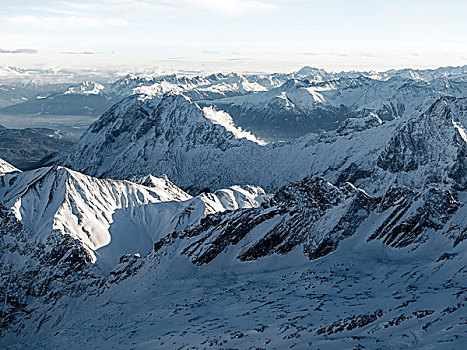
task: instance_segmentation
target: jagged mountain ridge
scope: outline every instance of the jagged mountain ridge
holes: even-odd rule
[[[104,270],[112,269],[120,257],[127,253],[137,253],[144,255],[152,249],[153,244],[161,235],[195,222],[208,214],[222,210],[256,206],[265,193],[259,188],[253,187],[224,189],[212,194],[206,193],[194,198],[175,186],[166,178],[150,178],[151,182],[144,185],[123,181],[96,179],[62,167],[47,167],[36,170],[19,173],[6,174],[0,178],[0,194],[1,202],[14,213],[21,223],[31,234],[31,239],[44,244],[55,231],[79,241],[92,259],[93,264],[97,262]]]
[[[349,118],[366,117],[371,113],[376,115],[383,120],[389,120],[421,113],[441,96],[455,96],[462,97],[467,95],[467,80],[461,79],[452,81],[447,77],[428,82],[419,80],[409,80],[398,77],[392,77],[386,80],[373,79],[365,76],[358,76],[350,78],[346,77],[319,82],[304,80],[290,80],[279,87],[265,92],[238,97],[220,99],[212,102],[208,101],[202,101],[202,105],[213,105],[216,109],[223,110],[229,113],[237,125],[261,138],[271,141],[293,139],[309,133],[337,129],[340,123]]]
[[[69,155],[63,154],[58,156],[64,163],[73,164],[76,160],[75,153],[83,151],[80,164],[75,167],[83,169],[85,173],[101,176],[112,176],[113,171],[125,166],[129,170],[125,163],[131,160],[133,169],[142,169],[128,174],[128,176],[163,173],[172,178],[179,172],[191,172],[200,179],[191,182],[199,190],[210,188],[203,180],[204,176],[195,172],[203,164],[207,164],[210,157],[217,158],[225,152],[244,145],[253,149],[259,147],[259,144],[249,140],[236,138],[234,134],[207,117],[200,107],[182,95],[170,94],[161,99],[147,99],[137,96],[126,98],[121,103],[114,106],[93,124],[73,148]],[[149,162],[156,167],[153,171],[147,167],[143,170],[144,164]],[[166,171],[161,172],[163,167]]]
[[[381,123],[377,117],[371,115],[362,119],[350,119],[335,131],[321,134],[312,134],[287,142],[264,145],[234,135],[208,118],[197,104],[181,96],[171,95],[158,100],[128,99],[114,107],[95,123],[89,129],[75,146],[55,158],[53,162],[99,177],[126,178],[140,174],[165,174],[181,187],[194,192],[207,188],[216,189],[237,184],[243,185],[255,183],[272,192],[288,182],[301,180],[305,176],[316,175],[323,176],[338,184],[349,181],[371,193],[381,194],[393,184],[419,188],[443,179],[441,186],[465,188],[463,155],[465,151],[466,99],[442,97],[422,114]],[[415,150],[415,142],[425,145],[423,161]],[[405,166],[405,162],[418,165],[413,167]]]
[[[300,182],[287,185],[282,188],[269,200],[262,203],[259,207],[215,214],[202,219],[200,224],[188,228],[181,232],[169,235],[155,244],[155,251],[170,249],[172,243],[177,249],[177,254],[187,255],[195,265],[208,264],[227,250],[234,250],[236,259],[243,261],[254,261],[273,254],[287,254],[301,245],[304,255],[311,259],[320,258],[336,250],[341,241],[353,236],[358,232],[363,231],[369,241],[377,239],[392,247],[401,248],[408,246],[414,249],[428,240],[430,230],[451,240],[454,247],[465,239],[467,230],[466,215],[463,203],[456,201],[450,192],[434,188],[418,193],[403,187],[392,187],[381,197],[373,197],[349,183],[336,187],[324,179],[319,178],[307,178]]]
[[[230,130],[186,97],[172,95],[154,99],[143,95],[127,99],[88,130],[89,144],[80,164],[107,177],[112,169],[132,182],[93,178],[62,167],[52,167],[0,176],[0,208],[1,292],[4,298],[0,336],[0,345],[12,348],[81,348],[90,342],[98,349],[113,345],[146,348],[215,347],[271,347],[374,348],[388,343],[395,348],[416,347],[463,348],[465,337],[465,246],[466,232],[465,193],[466,99],[442,97],[422,114],[383,123],[376,114],[345,120],[335,131],[309,136],[290,142],[263,146]],[[285,184],[271,198],[257,187],[236,187],[192,197],[164,177],[156,177],[174,163],[171,174],[193,192],[217,188],[221,184],[254,178],[274,189]],[[110,237],[110,243],[98,249],[100,239]],[[310,175],[324,175],[337,185]],[[189,173],[198,166],[202,172]],[[156,252],[144,255],[152,247]]]
[[[168,92],[185,95],[207,106],[213,106],[230,113],[235,122],[241,127],[269,141],[275,141],[293,138],[312,132],[338,128],[338,123],[347,118],[375,113],[382,119],[389,119],[406,115],[425,108],[427,103],[433,102],[437,97],[449,95],[461,97],[466,95],[466,67],[447,67],[436,70],[405,70],[382,72],[327,72],[318,68],[304,67],[297,72],[289,73],[255,74],[219,73],[207,75],[187,76],[174,74],[157,76],[129,74],[111,83],[102,84],[90,81],[84,81],[78,85],[70,87],[64,86],[62,92],[50,95],[37,92],[36,99],[28,93],[27,101],[4,109],[0,109],[0,113],[21,114],[34,114],[99,115],[124,97],[136,94],[146,94],[158,99]],[[99,93],[77,94],[80,91],[94,91]]]
[[[21,103],[0,108],[0,114],[18,115],[38,114],[49,115],[91,115],[98,116],[107,110],[114,103],[118,101],[113,95],[107,93],[103,85],[96,82],[84,81],[82,83],[66,87],[64,91],[55,93],[47,96],[38,96],[35,98],[31,98]]]

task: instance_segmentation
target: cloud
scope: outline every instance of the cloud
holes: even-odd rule
[[[300,52],[297,54],[308,56],[318,56],[319,54],[312,52]]]
[[[38,52],[37,50],[33,49],[22,49],[8,50],[0,49],[0,54],[37,54]]]
[[[243,57],[240,57],[236,58],[226,58],[223,60],[228,61],[249,61],[253,60],[251,58]]]
[[[275,11],[276,11],[280,8],[276,5],[260,0],[177,0],[173,2],[182,3],[200,8],[232,17]]]
[[[264,0],[154,0],[150,1],[146,0],[102,0],[100,1],[84,1],[76,2],[66,1],[61,3],[64,7],[63,11],[70,13],[78,11],[82,13],[99,13],[103,15],[113,15],[133,17],[136,16],[151,16],[155,14],[170,13],[189,13],[193,9],[199,9],[231,17],[275,11],[280,7]]]
[[[107,18],[102,17],[80,16],[47,16],[25,15],[19,15],[21,16],[3,17],[1,18],[2,22],[26,28],[36,28],[52,30],[58,30],[74,28],[90,28],[94,29],[106,27],[116,27],[127,26],[130,24],[125,20],[111,17]]]
[[[170,60],[177,61],[182,60],[182,61],[186,60],[190,60],[192,59],[188,57],[184,57],[180,56],[181,57],[170,57],[166,58],[166,60]]]
[[[377,55],[373,53],[365,52],[360,53],[360,56],[363,57],[368,58],[372,58],[377,57]]]
[[[158,13],[166,13],[176,8],[173,4],[180,1],[158,0],[153,1],[135,0],[97,0],[89,1],[83,0],[78,2],[65,1],[61,3],[63,7],[59,11],[72,15],[94,15],[97,13],[104,17],[123,17],[127,18],[144,16],[145,17],[152,16]]]
[[[88,51],[74,52],[76,51],[64,51],[66,52],[61,52],[61,54],[72,55],[92,55],[97,54],[96,52]]]
[[[4,15],[0,16],[0,23],[5,24],[28,31],[52,31],[112,28],[119,27],[128,27],[134,24],[141,25],[142,22],[153,22],[155,18],[188,15],[192,17],[204,12],[225,17],[237,17],[268,13],[278,10],[278,5],[262,0],[91,0],[84,0],[76,1],[64,0],[42,5],[31,5],[25,4],[20,6],[9,16]]]

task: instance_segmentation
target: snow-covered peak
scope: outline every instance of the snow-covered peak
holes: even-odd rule
[[[147,187],[158,189],[170,194],[173,198],[173,200],[179,200],[181,201],[189,199],[193,197],[191,196],[172,183],[166,175],[160,177],[156,177],[152,175],[138,175],[131,178],[130,181],[137,184],[143,185]]]
[[[304,66],[298,71],[294,74],[292,75],[295,75],[301,78],[306,78],[313,81],[322,81],[330,77],[332,75],[325,71],[325,70],[312,67],[308,66]]]
[[[69,87],[64,93],[66,95],[99,95],[103,93],[104,87],[102,84],[95,82],[89,81],[85,81],[81,83],[80,84]]]
[[[173,192],[160,187],[148,187],[131,183],[127,181],[101,180],[61,167],[47,167],[32,171],[4,175],[0,181],[0,197],[6,207],[11,208],[23,225],[38,241],[45,242],[53,231],[57,230],[78,240],[89,250],[95,260],[100,260],[105,264],[111,264],[121,255],[128,251],[146,253],[140,249],[151,249],[153,228],[148,227],[144,230],[138,226],[141,215],[145,215],[145,208],[148,204],[178,200],[178,196],[173,197]],[[110,245],[104,254],[99,250]]]
[[[47,242],[56,231],[80,242],[90,255],[104,270],[111,269],[122,255],[130,253],[147,254],[152,248],[154,241],[175,230],[183,229],[186,225],[195,223],[207,214],[227,210],[258,206],[265,194],[263,190],[257,187],[234,188],[223,190],[213,194],[203,194],[194,198],[177,187],[167,177],[159,178],[151,176],[139,179],[142,184],[121,180],[99,179],[62,167],[55,166],[19,173],[6,174],[0,177],[0,203],[11,210],[24,227],[31,235],[30,239],[43,243]]]
[[[7,162],[0,158],[0,176],[5,174],[8,173],[21,171],[15,167]]]
[[[208,118],[203,110],[195,103],[183,95],[169,93],[160,98],[151,99],[146,96],[135,96],[124,99],[119,103],[115,105],[88,129],[71,151],[57,156],[58,162],[76,169],[83,167],[87,168],[86,173],[94,174],[101,173],[112,178],[112,172],[120,168],[127,160],[132,159],[133,165],[129,167],[125,166],[129,178],[134,175],[141,175],[152,174],[158,175],[167,174],[171,179],[178,171],[179,167],[187,170],[192,166],[182,162],[175,167],[167,167],[167,172],[159,171],[161,167],[165,168],[171,158],[167,158],[168,154],[174,152],[185,158],[191,150],[200,154],[196,157],[204,157],[207,148],[210,152],[221,153],[230,148],[245,143],[259,147],[258,143],[245,139],[246,135],[228,123],[220,122],[219,118]],[[82,153],[78,158],[77,153]],[[109,153],[113,156],[108,158]]]

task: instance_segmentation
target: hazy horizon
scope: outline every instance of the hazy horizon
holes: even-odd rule
[[[306,65],[325,69],[329,71],[368,70],[380,71],[403,68],[423,69],[444,66],[459,66],[467,64],[467,36],[465,32],[464,15],[467,11],[467,4],[462,1],[449,0],[442,3],[433,0],[404,2],[400,0],[390,2],[359,0],[351,3],[340,0],[290,0],[226,0],[222,1],[206,0],[163,0],[57,1],[45,0],[39,3],[29,0],[22,1],[2,0],[0,17],[0,64],[27,67],[56,66],[71,68],[130,70],[149,68],[166,72],[188,71],[207,72],[221,71],[256,72],[288,72],[297,70]]]

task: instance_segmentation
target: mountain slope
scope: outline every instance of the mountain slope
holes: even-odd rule
[[[255,183],[269,191],[275,190],[288,182],[301,180],[304,176],[321,175],[338,184],[349,181],[371,193],[382,193],[393,184],[420,188],[444,178],[442,186],[464,188],[464,158],[466,143],[464,136],[466,123],[465,114],[467,99],[441,98],[424,113],[407,118],[393,120],[382,124],[373,116],[359,120],[352,118],[335,131],[317,135],[312,134],[287,142],[263,145],[241,138],[236,138],[222,126],[215,124],[205,116],[197,105],[180,96],[169,96],[160,100],[141,101],[129,99],[114,107],[92,126],[75,146],[53,159],[56,163],[99,177],[127,178],[139,174],[166,174],[183,188],[196,192],[205,188],[216,189],[233,185]],[[425,152],[423,161],[415,150],[418,146],[420,142],[420,151]],[[418,164],[413,168],[405,164]]]
[[[45,243],[53,231],[58,231],[79,241],[88,252],[93,262],[97,262],[105,270],[111,269],[122,255],[129,253],[137,253],[144,255],[152,249],[153,242],[165,234],[195,222],[208,213],[241,207],[249,207],[258,205],[257,201],[264,193],[261,189],[250,187],[244,189],[236,187],[213,194],[206,194],[193,198],[175,186],[167,179],[152,179],[153,184],[149,186],[140,185],[126,181],[96,179],[62,167],[47,167],[31,171],[4,175],[0,180],[0,198],[4,205],[12,210],[23,226],[30,232],[34,241]]]
[[[462,93],[463,67],[450,70],[402,71],[363,74],[332,73],[306,67],[294,75],[290,88],[296,98],[292,106],[288,94],[271,111],[279,111],[285,101],[293,112],[296,105],[316,107],[325,96],[334,94],[331,101],[353,101],[368,108],[341,121],[335,129],[285,142],[265,144],[237,125],[232,117],[186,97],[203,85],[209,90],[203,99],[228,80],[235,82],[220,94],[247,93],[245,86],[230,90],[240,76],[226,75],[188,78],[174,76],[147,82],[188,87],[182,92],[142,94],[123,99],[95,122],[73,149],[58,156],[55,161],[88,174],[56,165],[18,173],[5,164],[6,172],[0,178],[0,347],[9,349],[66,348],[151,348],[164,349],[249,348],[464,349],[466,341],[467,173],[467,98],[442,97],[419,113],[417,109],[436,95],[423,99],[431,85]],[[248,183],[260,184],[275,194],[269,195]],[[279,80],[292,78],[283,74],[270,82],[269,91]],[[386,103],[394,91],[402,103]],[[249,91],[245,100],[268,94]],[[174,180],[194,197],[168,180]],[[386,119],[381,111],[394,114]]]
[[[230,256],[234,255],[239,261],[251,261],[275,254],[287,254],[300,245],[304,254],[310,259],[320,258],[336,250],[342,240],[346,239],[361,231],[368,235],[368,241],[378,239],[393,247],[399,248],[410,246],[414,249],[428,240],[430,230],[436,230],[438,234],[450,238],[455,246],[465,239],[466,228],[465,211],[461,203],[455,200],[450,192],[431,188],[419,194],[407,188],[390,188],[382,198],[370,196],[349,183],[337,188],[322,178],[306,178],[300,182],[287,185],[280,189],[270,200],[265,202],[259,207],[212,215],[202,220],[200,225],[186,229],[178,234],[169,235],[155,245],[156,252],[161,249],[169,249],[173,243],[179,254],[187,255],[195,265],[203,265],[209,263],[228,250]]]
[[[114,106],[92,125],[69,153],[59,155],[57,163],[70,164],[86,173],[101,176],[111,177],[125,168],[125,176],[152,174],[166,174],[170,178],[182,173],[192,173],[197,178],[189,181],[198,190],[210,187],[203,179],[210,178],[196,172],[205,166],[210,167],[209,159],[217,159],[230,150],[243,146],[251,149],[260,148],[258,143],[237,137],[214,120],[207,117],[199,107],[184,96],[170,94],[161,99],[148,99],[138,96],[131,97]],[[128,162],[132,163],[131,167],[126,166]],[[237,184],[233,182],[227,187]]]
[[[465,193],[459,193],[457,201],[449,192],[433,188],[419,193],[406,188],[392,188],[382,198],[372,197],[349,183],[339,188],[320,178],[311,178],[282,188],[259,208],[242,209],[209,216],[199,224],[168,235],[155,245],[155,252],[145,257],[130,255],[122,257],[118,265],[106,277],[86,270],[82,292],[73,294],[65,288],[60,294],[60,278],[55,284],[55,305],[34,311],[24,321],[25,328],[18,327],[0,340],[11,348],[66,347],[77,348],[92,341],[95,348],[114,346],[173,348],[188,346],[195,348],[243,347],[306,348],[312,346],[335,349],[351,346],[370,349],[389,343],[393,347],[462,349],[465,339],[465,247],[466,230]],[[27,331],[36,328],[36,334]]]
[[[467,95],[467,82],[463,80],[451,80],[444,78],[443,83],[437,80],[430,82],[420,81],[393,77],[386,80],[380,80],[363,76],[351,77],[345,77],[319,82],[304,80],[290,80],[281,86],[266,92],[237,97],[220,99],[213,101],[202,101],[202,105],[213,105],[216,109],[228,112],[238,126],[260,137],[270,141],[285,140],[299,137],[311,132],[316,132],[337,129],[340,123],[349,118],[364,117],[375,113],[381,120],[390,120],[407,116],[421,112],[441,96],[457,96],[462,97]]]

